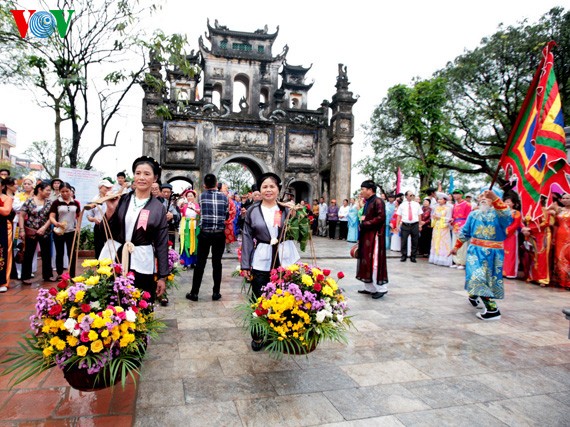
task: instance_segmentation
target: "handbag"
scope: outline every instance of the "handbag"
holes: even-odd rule
[[[14,257],[14,259],[15,263],[20,264],[22,264],[24,260],[25,243],[22,241],[16,246],[17,251]]]
[[[353,258],[359,258],[359,249],[358,251],[359,244],[357,243],[353,245],[350,250],[350,256]]]
[[[28,238],[32,239],[36,238],[37,230],[30,227],[25,226],[24,228],[25,230],[25,234],[26,238]]]

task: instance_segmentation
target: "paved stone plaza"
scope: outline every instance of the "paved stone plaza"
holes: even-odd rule
[[[355,279],[355,261],[346,257],[350,244],[317,237],[318,265],[346,273],[341,285],[348,296],[356,329],[350,332],[348,345],[324,344],[307,356],[290,356],[278,361],[250,350],[250,338],[240,327],[240,319],[234,309],[244,299],[239,278],[230,277],[238,262],[234,255],[225,256],[221,301],[211,301],[211,270],[207,268],[198,303],[186,300],[192,273],[183,273],[180,289],[173,294],[170,307],[157,309],[170,326],[157,343],[153,343],[139,383],[134,422],[136,426],[359,426],[459,426],[530,426],[570,426],[570,355],[569,324],[560,310],[570,306],[570,292],[556,288],[545,288],[513,280],[506,280],[506,300],[499,301],[502,317],[501,321],[485,323],[475,317],[476,310],[468,304],[463,287],[464,271],[430,265],[422,258],[416,264],[400,262],[396,253],[388,262],[390,286],[388,295],[379,301],[357,293],[361,285]]]

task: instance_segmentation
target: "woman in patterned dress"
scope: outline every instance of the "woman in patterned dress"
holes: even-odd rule
[[[562,196],[561,200],[563,207],[559,209],[555,217],[554,248],[554,279],[560,286],[570,290],[570,194],[567,193]]]

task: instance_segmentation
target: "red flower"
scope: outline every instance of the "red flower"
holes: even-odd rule
[[[169,240],[168,241],[168,246],[171,247],[173,246],[173,242]]]
[[[148,300],[151,296],[151,295],[148,291],[144,291],[142,294],[142,298],[146,300]]]
[[[90,341],[89,338],[88,333],[89,332],[85,331],[80,334],[80,341],[85,343]]]
[[[185,263],[183,259],[181,258],[180,257],[179,263],[182,265],[186,264]]]
[[[49,315],[55,316],[61,313],[63,308],[60,304],[55,304],[57,305],[52,306],[49,311]]]
[[[313,288],[316,290],[314,291],[320,292],[322,288],[322,285],[318,283],[315,283],[313,286]]]
[[[49,290],[49,294],[53,296],[57,295],[58,292],[56,288],[50,288]]]
[[[87,313],[89,313],[91,311],[91,307],[90,304],[81,304],[81,308],[82,312]]]
[[[69,273],[67,272],[66,272],[61,275],[62,280],[66,281],[70,279],[71,278]]]
[[[134,306],[132,307],[131,307],[134,313],[138,313],[139,310],[138,307]]]
[[[117,313],[117,315],[121,320],[125,320],[126,318],[126,313],[124,312],[121,312]]]
[[[344,273],[341,271],[340,270],[337,274],[338,279],[341,279],[345,277]]]
[[[323,281],[325,280],[325,276],[321,274],[320,274],[318,275],[317,276],[317,281]]]
[[[331,272],[330,269],[323,269],[323,273],[325,276],[329,276]]]
[[[61,281],[57,284],[57,288],[62,289],[66,289],[68,284],[67,281],[61,280],[63,281]]]
[[[119,264],[115,265],[114,268],[115,274],[121,274],[122,272],[122,266]]]
[[[148,307],[148,303],[146,301],[142,300],[139,303],[139,307],[143,309],[146,309]]]

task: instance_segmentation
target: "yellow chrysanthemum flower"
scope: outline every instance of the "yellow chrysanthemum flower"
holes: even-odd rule
[[[110,266],[112,263],[113,262],[111,258],[104,258],[99,261],[99,265],[102,266]]]
[[[52,355],[54,351],[53,347],[50,346],[43,349],[43,353],[44,357],[48,357]]]
[[[306,275],[308,274],[303,274],[301,278],[302,283],[306,286],[312,286],[314,282],[310,275]]]
[[[295,264],[293,264],[291,265],[286,269],[292,272],[298,271],[299,269],[299,265]]]
[[[59,291],[56,296],[56,301],[63,305],[67,300],[69,295],[67,290],[61,290],[63,291]]]
[[[175,275],[174,274],[170,274],[167,278],[168,281],[173,281],[175,277]]]
[[[83,357],[87,354],[88,348],[88,347],[84,345],[80,345],[82,346],[77,347],[76,352],[78,356]]]
[[[323,287],[321,292],[322,292],[323,295],[329,296],[333,296],[334,293],[332,288],[329,286],[327,285]]]
[[[82,266],[82,267],[87,268],[97,267],[99,265],[99,261],[94,259],[90,259],[83,261]]]
[[[104,327],[106,324],[106,320],[98,316],[97,316],[93,322],[92,325],[93,328],[97,328],[98,329]]]
[[[110,332],[106,329],[104,330],[100,333],[100,335],[101,337],[106,338],[109,336]]]
[[[81,276],[77,276],[73,278],[72,277],[72,281],[76,283],[81,283],[85,281],[85,277]]]
[[[75,337],[71,335],[68,335],[66,339],[67,343],[72,347],[76,347],[79,342],[78,338]]]
[[[85,295],[85,291],[78,291],[75,296],[75,302],[81,302],[83,299]]]
[[[93,342],[92,342],[90,347],[92,352],[94,353],[98,353],[103,350],[104,346],[103,347],[103,342],[99,339]]]
[[[95,271],[100,275],[103,275],[108,277],[112,275],[113,273],[112,268],[108,266],[104,266],[99,268]]]
[[[124,334],[120,341],[120,347],[125,347],[132,342],[134,342],[135,338],[134,334],[130,334],[126,333],[128,334]]]
[[[86,285],[92,286],[98,284],[100,280],[100,276],[96,275],[88,278],[85,282]]]
[[[90,341],[94,341],[98,339],[98,334],[94,330],[90,330],[88,334],[88,336]]]

